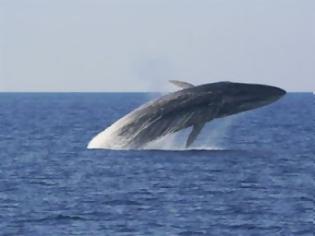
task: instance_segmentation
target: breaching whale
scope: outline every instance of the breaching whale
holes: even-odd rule
[[[173,80],[169,81],[182,89],[174,92],[147,103],[134,110],[114,123],[109,127],[94,137],[88,145],[88,149],[141,149],[148,143],[159,138],[192,126],[192,130],[186,142],[186,147],[189,147],[194,141],[206,123],[214,119],[220,118],[261,107],[273,103],[287,93],[284,90],[276,87],[265,85],[228,82],[219,82],[195,86],[189,83]]]

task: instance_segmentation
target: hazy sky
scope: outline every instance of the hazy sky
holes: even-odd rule
[[[197,84],[221,81],[234,81],[271,84],[282,87],[290,91],[315,91],[315,0],[154,0],[0,0],[0,91],[153,91],[169,88],[168,79],[181,80]]]

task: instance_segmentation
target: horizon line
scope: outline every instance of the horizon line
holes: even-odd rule
[[[0,89],[0,93],[170,93],[179,90],[169,91],[114,91],[116,90],[110,91],[18,91],[20,90],[14,91],[1,91]],[[304,91],[285,91],[288,93],[314,93],[314,91],[308,91],[302,90]]]

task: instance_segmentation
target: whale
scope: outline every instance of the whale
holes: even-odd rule
[[[124,116],[115,122],[103,131],[96,135],[89,143],[87,149],[141,149],[151,142],[169,134],[175,133],[181,130],[191,127],[191,131],[187,138],[186,147],[190,147],[194,142],[207,122],[262,107],[277,101],[286,94],[285,90],[274,86],[259,84],[254,84],[230,82],[226,81],[204,84],[196,86],[190,83],[176,80],[171,80],[170,82],[180,88],[177,91],[167,94],[142,105]]]

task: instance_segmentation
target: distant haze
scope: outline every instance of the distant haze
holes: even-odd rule
[[[169,89],[168,79],[176,79],[198,84],[220,81],[235,81],[276,85],[290,91],[315,91],[315,0],[125,0],[0,0],[0,91],[156,91]]]

